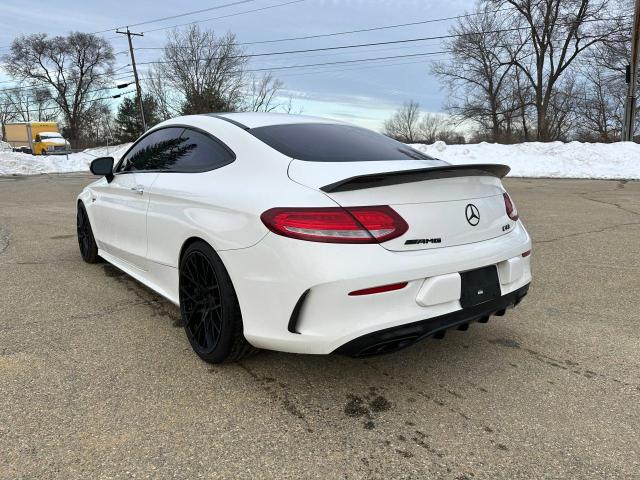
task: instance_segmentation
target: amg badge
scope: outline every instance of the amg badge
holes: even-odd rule
[[[428,239],[414,239],[405,241],[405,245],[420,245],[432,243],[433,244],[437,244],[442,242],[442,238],[432,238]]]

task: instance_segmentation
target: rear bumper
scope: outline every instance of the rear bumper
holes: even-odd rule
[[[374,332],[355,339],[336,349],[334,353],[357,357],[363,357],[388,353],[404,348],[429,336],[442,335],[448,328],[456,327],[465,330],[469,323],[478,321],[485,324],[491,315],[503,315],[507,309],[515,306],[528,294],[529,284],[499,298],[472,307],[466,308],[432,318]]]
[[[411,252],[391,252],[378,245],[349,245],[306,242],[271,234],[250,248],[218,252],[233,281],[241,308],[245,338],[255,347],[296,353],[329,354],[356,339],[375,333],[454,313],[461,310],[459,273],[489,265],[497,265],[502,298],[531,283],[530,257],[522,258],[522,253],[531,249],[531,240],[522,223],[518,221],[516,227],[508,234],[495,239],[468,245]],[[406,288],[373,295],[349,296],[349,292],[407,281]]]

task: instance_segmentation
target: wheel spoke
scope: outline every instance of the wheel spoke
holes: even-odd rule
[[[221,296],[217,277],[213,266],[205,254],[199,251],[193,251],[183,260],[180,272],[180,302],[185,328],[194,348],[204,353],[208,353],[214,350],[221,336],[223,323]]]
[[[196,304],[200,304],[204,302],[205,300],[201,298],[197,298],[196,296],[192,295],[186,287],[182,286],[180,288],[180,293],[184,295],[191,301]]]

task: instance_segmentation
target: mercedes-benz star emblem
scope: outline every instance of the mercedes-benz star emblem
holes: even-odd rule
[[[468,204],[465,209],[465,214],[467,222],[472,226],[477,226],[480,221],[480,214],[478,208],[472,204]]]

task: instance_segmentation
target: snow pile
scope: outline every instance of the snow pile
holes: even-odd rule
[[[508,164],[512,169],[510,176],[523,177],[591,178],[602,179],[640,179],[640,144],[628,142],[609,144],[593,144],[576,142],[530,143],[507,145],[485,143],[464,145],[448,145],[440,141],[432,145],[413,145],[413,147],[432,156],[454,164],[495,163]],[[118,160],[125,152],[131,144],[94,148],[64,156],[33,156],[28,154],[0,151],[0,175],[19,174],[26,175],[46,173],[57,173],[87,171],[92,159],[103,156],[111,156]]]
[[[117,161],[126,151],[131,144],[126,144],[107,147],[102,147],[87,149],[81,152],[74,153],[67,155],[34,156],[29,154],[7,151],[0,151],[0,175],[9,175],[13,174],[26,175],[49,173],[62,173],[84,171],[88,171],[89,165],[93,159],[104,156],[112,156]]]
[[[520,177],[584,178],[603,179],[640,179],[640,144],[626,142],[609,144],[572,142],[568,143],[559,142],[543,143],[536,142],[508,145],[486,143],[462,145],[445,145],[443,141],[430,145],[411,145],[417,149],[434,157],[454,164],[496,163],[509,165],[512,169],[509,176]]]

